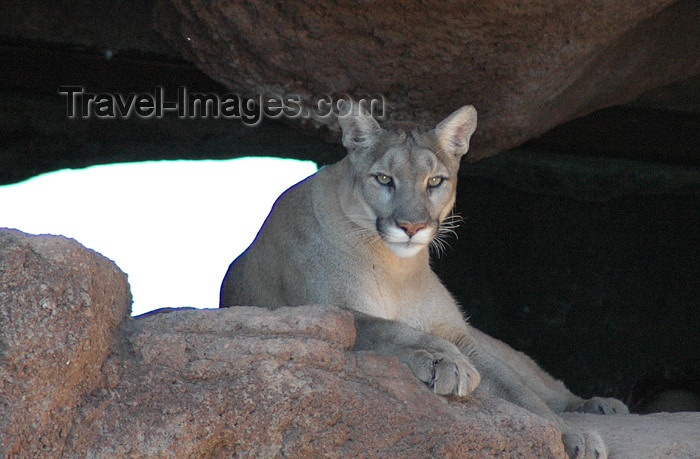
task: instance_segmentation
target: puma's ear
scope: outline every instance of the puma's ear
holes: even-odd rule
[[[337,117],[342,129],[342,142],[346,149],[351,153],[367,150],[372,146],[382,129],[376,120],[359,104],[353,102],[347,102],[341,107],[342,113]]]
[[[472,105],[467,105],[457,110],[437,125],[434,131],[440,145],[445,151],[454,155],[459,159],[468,151],[470,139],[476,129],[477,121],[477,114],[475,109]]]

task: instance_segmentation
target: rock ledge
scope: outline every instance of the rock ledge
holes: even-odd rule
[[[246,307],[219,310],[173,309],[134,318],[129,317],[131,299],[126,277],[114,263],[74,241],[57,236],[30,236],[15,230],[0,230],[0,410],[0,456],[133,457],[327,456],[418,457],[565,457],[558,432],[547,422],[515,406],[478,390],[462,402],[434,395],[394,358],[371,353],[350,351],[356,337],[351,314],[324,304],[274,310]],[[566,416],[574,423],[599,430],[608,441],[614,457],[697,457],[700,453],[700,412],[670,415],[597,417],[572,414]]]

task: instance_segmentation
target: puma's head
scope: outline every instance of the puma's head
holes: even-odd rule
[[[461,157],[468,151],[470,138],[476,129],[476,110],[471,106],[464,106],[456,111],[431,130],[417,128],[409,129],[383,129],[372,116],[359,107],[339,119],[343,134],[343,145],[347,148],[354,181],[354,202],[348,218],[365,230],[376,232],[393,252],[400,257],[411,257],[427,246],[436,238],[443,223],[451,213],[455,201],[457,176]]]

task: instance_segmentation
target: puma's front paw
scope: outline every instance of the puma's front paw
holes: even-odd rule
[[[566,452],[570,459],[608,459],[608,454],[607,449],[602,439],[598,433],[593,431],[580,431],[570,430],[572,431],[562,433],[562,440],[564,444]]]
[[[465,396],[472,392],[479,384],[481,378],[479,373],[466,356],[460,353],[432,352],[421,349],[413,352],[408,356],[407,363],[416,377],[431,387],[436,394]]]
[[[573,411],[598,414],[629,414],[629,409],[625,404],[619,400],[614,398],[594,397],[583,401],[582,403],[575,407]]]

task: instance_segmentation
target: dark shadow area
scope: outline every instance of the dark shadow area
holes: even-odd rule
[[[490,178],[473,176],[460,180],[457,209],[465,219],[458,232],[460,238],[449,243],[454,249],[435,264],[436,270],[457,298],[474,325],[531,356],[575,392],[584,395],[608,395],[626,399],[635,381],[645,373],[661,365],[683,365],[697,360],[700,341],[697,331],[700,326],[700,178],[696,171],[695,192],[676,194],[637,194],[594,200],[583,200],[584,196],[525,191]],[[600,183],[590,185],[596,199],[602,195],[595,189]],[[606,187],[624,186],[609,179]],[[488,161],[505,163],[506,156]]]

